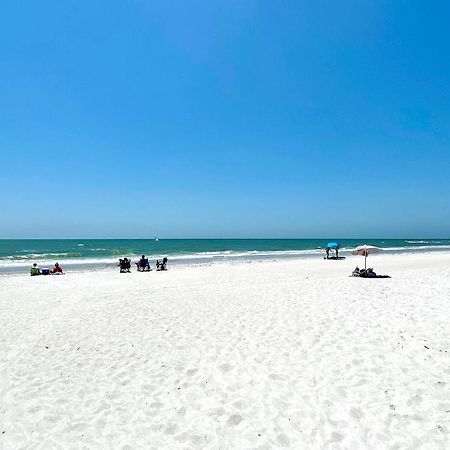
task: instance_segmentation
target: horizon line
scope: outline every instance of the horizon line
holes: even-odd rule
[[[156,237],[158,241],[169,240],[321,240],[325,239],[342,240],[354,240],[385,239],[392,240],[433,239],[450,240],[450,237],[426,237],[422,236],[418,237],[385,237],[387,236],[379,237],[370,236],[372,237],[328,237],[323,237],[176,237],[162,238]],[[93,237],[32,237],[8,238],[0,237],[0,241],[25,240],[146,240],[155,241],[155,237],[151,238],[143,237],[107,237],[103,238]]]

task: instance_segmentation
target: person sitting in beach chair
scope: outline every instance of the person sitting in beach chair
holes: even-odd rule
[[[361,269],[360,270],[357,266],[356,269],[353,271],[352,276],[356,277],[369,278],[390,278],[390,276],[386,275],[378,275],[374,272],[373,268]]]
[[[376,278],[377,276],[377,275],[373,270],[372,268],[369,268],[365,269],[361,269],[359,272],[359,276],[365,278]]]
[[[64,274],[64,273],[61,267],[58,262],[56,262],[54,267],[52,271],[50,272],[54,275],[60,275]]]
[[[150,265],[147,257],[146,259],[144,254],[141,258],[136,264],[137,268],[137,271],[151,271]]]
[[[156,270],[159,271],[163,271],[167,270],[167,264],[168,260],[167,257],[164,257],[161,263],[158,259],[156,262]]]
[[[376,276],[372,269],[359,269],[357,266],[353,272],[352,271],[352,276],[358,277],[362,277],[365,278],[369,276],[367,275],[369,271],[373,271],[372,272]]]
[[[131,271],[131,261],[127,258],[122,258],[124,259],[119,259],[119,264],[118,264],[120,268],[120,273],[130,273]]]
[[[33,276],[41,275],[41,273],[40,269],[37,264],[38,263],[34,263],[30,270],[30,275]]]

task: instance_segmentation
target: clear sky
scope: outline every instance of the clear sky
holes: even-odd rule
[[[3,1],[0,6],[0,238],[79,237],[377,237],[450,237],[450,1],[300,1],[229,0],[179,1],[49,1]]]

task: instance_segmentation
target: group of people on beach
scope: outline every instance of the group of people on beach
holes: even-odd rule
[[[143,254],[139,261],[135,263],[137,271],[142,272],[152,271],[149,261]],[[131,260],[128,258],[119,259],[120,273],[131,273]],[[162,261],[157,260],[155,264],[157,271],[163,271],[167,270],[167,265],[168,261],[167,257],[163,257]]]
[[[53,268],[53,269],[46,268],[40,269],[36,262],[33,264],[30,270],[30,274],[31,276],[44,275],[63,275],[64,273],[61,266],[60,266],[58,262],[56,262]]]
[[[326,259],[330,259],[330,254],[330,253],[332,249],[330,247],[326,247],[325,249],[326,255]],[[334,248],[335,252],[335,257],[331,257],[331,258],[336,259],[340,258],[339,257],[339,247],[335,247],[337,248]]]
[[[57,261],[52,269],[46,268],[40,268],[37,263],[34,263],[30,269],[30,276],[47,275],[60,275],[64,274],[62,268]],[[135,263],[136,265],[137,271],[144,272],[151,271],[152,269],[150,266],[149,260],[143,254],[139,261]],[[120,268],[120,273],[131,273],[131,259],[127,258],[121,258],[118,265]],[[161,261],[157,259],[155,265],[156,267],[156,271],[163,271],[167,270],[168,257],[164,257]]]
[[[360,269],[356,267],[351,276],[353,277],[370,278],[391,278],[390,276],[386,275],[378,275],[373,269],[373,268]]]

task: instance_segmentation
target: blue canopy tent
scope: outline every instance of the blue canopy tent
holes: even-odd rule
[[[338,257],[338,250],[343,246],[338,242],[328,242],[326,246],[326,255],[325,259],[343,259]],[[330,250],[332,250],[336,252],[336,256],[330,258],[329,256]]]

